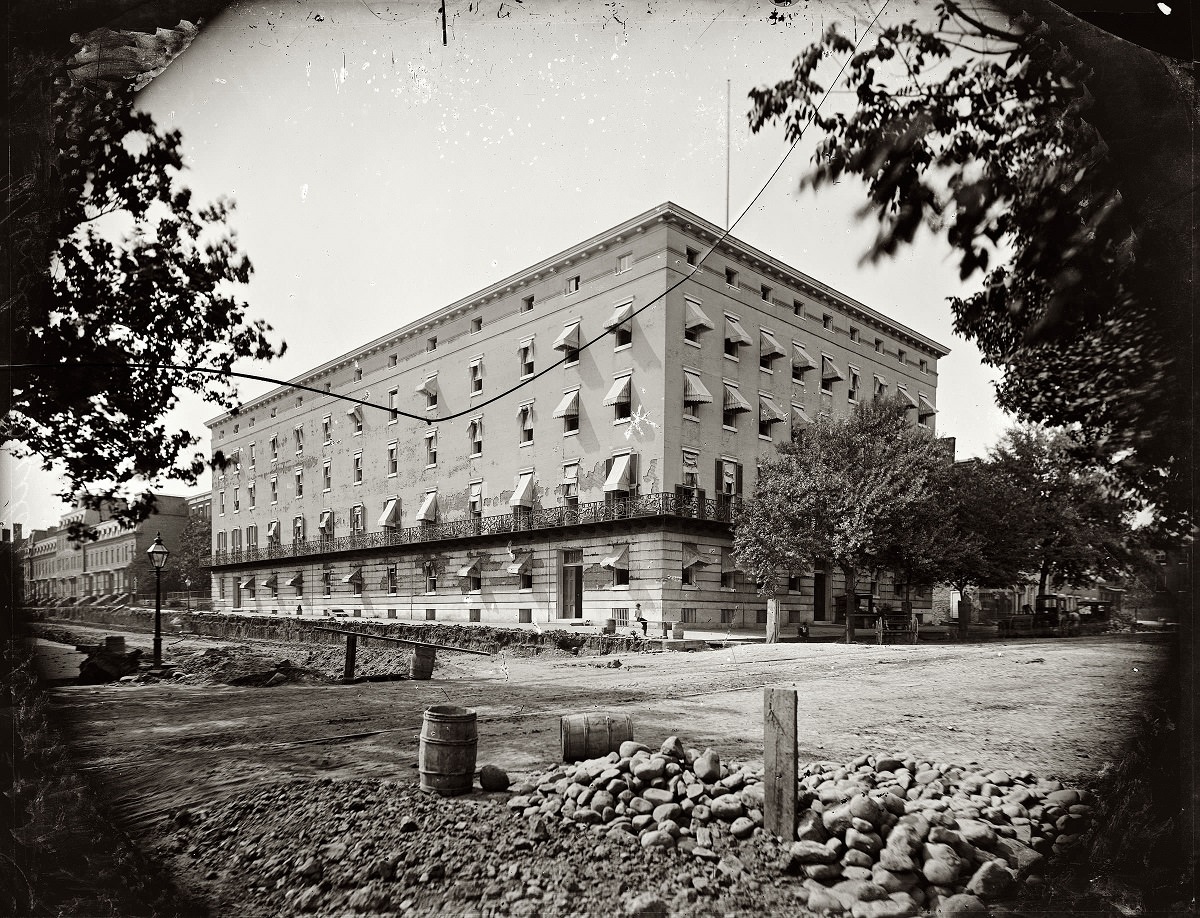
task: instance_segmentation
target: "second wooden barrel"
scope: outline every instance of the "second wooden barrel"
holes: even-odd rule
[[[435,657],[435,648],[417,645],[414,649],[414,653],[410,668],[410,678],[417,680],[429,680],[432,675]]]
[[[421,790],[439,793],[443,796],[460,795],[471,791],[474,779],[477,753],[477,737],[476,712],[472,709],[451,705],[435,705],[426,709],[420,736],[418,764]]]
[[[597,713],[565,715],[560,720],[560,730],[563,761],[570,762],[603,756],[613,751],[617,751],[622,743],[633,739],[632,721],[629,715],[617,715]]]

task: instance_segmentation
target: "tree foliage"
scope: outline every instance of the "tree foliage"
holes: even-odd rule
[[[147,114],[135,110],[128,93],[65,83],[62,61],[32,54],[16,59],[32,127],[19,137],[17,161],[26,167],[6,207],[11,283],[5,291],[3,314],[14,363],[34,365],[14,371],[7,380],[3,437],[65,473],[67,501],[96,509],[117,507],[111,514],[132,524],[152,512],[151,480],[193,481],[206,465],[203,453],[186,454],[199,440],[185,430],[169,430],[163,419],[186,390],[225,410],[236,408],[236,391],[230,377],[182,373],[146,365],[199,365],[229,371],[237,359],[267,360],[281,354],[264,322],[247,320],[247,304],[238,296],[252,269],[227,221],[233,206],[228,199],[197,207],[180,180],[184,167],[179,131],[161,131]],[[38,100],[49,106],[48,137],[38,135]]]
[[[846,419],[820,415],[814,424],[791,442],[780,445],[778,457],[761,463],[753,495],[745,502],[734,523],[734,549],[739,565],[762,586],[762,592],[772,592],[782,572],[807,570],[819,562],[829,562],[843,571],[848,599],[855,594],[860,574],[876,570],[895,554],[894,545],[908,537],[908,528],[914,515],[925,510],[931,495],[929,484],[946,461],[944,451],[928,433],[907,424],[904,408],[897,399],[860,403]],[[853,615],[847,615],[847,640],[853,637]]]
[[[1144,164],[1114,161],[1102,129],[1122,140],[1128,126],[1092,98],[1088,86],[1102,53],[1084,62],[1062,42],[1063,31],[1026,15],[1004,27],[974,18],[953,0],[945,0],[932,26],[909,22],[877,29],[860,48],[835,25],[796,58],[790,78],[750,91],[752,130],[780,121],[790,143],[811,125],[824,135],[803,186],[818,188],[849,174],[867,185],[863,214],[874,214],[880,230],[865,258],[878,259],[911,242],[922,224],[942,233],[956,251],[961,277],[983,277],[977,293],[951,302],[957,332],[977,342],[988,363],[1003,368],[997,401],[1023,418],[1073,430],[1067,455],[1079,465],[1099,467],[1114,485],[1153,505],[1161,522],[1179,527],[1189,512],[1190,441],[1178,421],[1176,396],[1187,387],[1191,354],[1185,305],[1163,280],[1161,257],[1147,241],[1170,246],[1155,213],[1175,201],[1150,200],[1141,183]],[[822,108],[822,99],[840,61],[846,68],[838,82],[854,92],[858,104],[849,113]],[[1112,56],[1143,64],[1136,54],[1113,40]]]

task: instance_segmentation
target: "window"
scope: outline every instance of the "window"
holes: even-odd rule
[[[438,392],[436,388],[431,385],[426,388],[426,410],[437,408],[438,404]]]
[[[252,524],[246,527],[246,545],[248,549],[257,549],[257,525]]]
[[[929,373],[929,365],[926,359],[923,358],[919,360],[919,368],[922,373]]]
[[[721,506],[727,510],[732,504],[735,498],[741,497],[743,480],[742,464],[733,459],[721,458],[715,461],[715,484]]]
[[[322,471],[323,477],[323,492],[327,492],[331,490],[332,485],[331,460],[324,460]]]
[[[702,309],[700,302],[689,298],[685,298],[685,309],[684,336],[685,340],[694,344],[699,344],[699,334],[714,327],[712,323]]]
[[[906,361],[906,350],[899,348],[897,350],[896,356],[899,363],[904,364]]]
[[[350,583],[351,589],[351,594],[357,596],[361,596],[363,592],[363,579],[361,567],[353,567],[351,574],[345,579]]]
[[[630,374],[618,377],[610,388],[603,402],[604,407],[614,407],[614,421],[628,420],[632,413],[632,376]]]
[[[323,385],[323,389],[326,393],[331,391],[331,382],[327,381]]]
[[[365,532],[365,514],[363,505],[356,505],[351,508],[350,519],[350,527],[352,535],[357,535]]]
[[[737,430],[737,414],[753,411],[751,405],[742,397],[735,384],[724,382],[724,392],[722,422],[724,427]]]
[[[360,451],[353,455],[353,484],[363,484],[363,453]]]
[[[721,571],[721,588],[726,589],[731,589],[735,588],[736,582],[736,571]],[[726,611],[732,612],[732,610],[722,610],[722,623],[728,623],[724,616]]]
[[[534,443],[534,425],[533,408],[532,404],[521,405],[518,411],[518,416],[520,431],[520,439],[519,441],[521,445],[530,444]]]
[[[469,492],[468,509],[470,518],[476,521],[481,520],[483,515],[483,499],[482,495],[483,481],[474,481],[469,483]]]
[[[296,453],[301,453],[303,450],[303,443],[304,439],[303,432],[303,427],[298,425],[294,429],[293,434]]]
[[[426,434],[424,438],[426,453],[426,467],[430,467],[436,465],[437,461],[437,435],[435,430]]]
[[[533,575],[531,570],[527,567],[519,573],[519,590],[533,590]]]
[[[613,587],[629,587],[629,572],[628,568],[615,567],[613,570]]]
[[[844,380],[845,377],[829,355],[822,355],[821,388],[822,393],[827,394],[833,394],[833,382]]]
[[[703,384],[698,371],[684,368],[684,376],[683,413],[685,417],[699,418],[699,405],[708,404],[713,401],[711,394]]]
[[[329,541],[334,538],[335,524],[333,510],[324,510],[320,513],[318,530],[321,541]]]
[[[579,291],[581,279],[579,275],[576,275],[566,280],[564,288],[564,295],[571,295]]]
[[[744,345],[752,345],[753,341],[745,331],[736,317],[725,315],[725,324],[724,351],[725,356],[737,360],[739,355],[739,346]]]
[[[255,464],[256,454],[256,443],[251,443],[248,448],[249,452],[249,465],[252,470]]]
[[[562,487],[564,506],[568,511],[577,511],[579,503],[578,490],[578,463],[574,462],[564,463]]]
[[[394,354],[390,354],[388,361],[388,365],[390,368],[394,368],[398,366],[398,356]]]
[[[483,326],[483,320],[481,316],[476,316],[471,319],[470,326],[470,333],[476,333],[481,331]]]
[[[218,509],[219,515],[225,515],[225,492],[221,490],[218,494]]]
[[[770,438],[772,434],[772,426],[777,423],[786,421],[788,417],[786,412],[778,406],[768,394],[759,393],[758,431],[760,436]]]
[[[328,597],[332,595],[332,572],[328,570],[322,571],[322,591],[324,596]]]
[[[856,368],[850,367],[848,369],[849,374],[848,393],[847,392],[848,401],[857,402],[859,397],[860,374]]]
[[[279,450],[279,443],[278,436],[273,435],[269,441],[269,445],[272,461],[278,460]]]
[[[242,545],[242,533],[240,529],[235,528],[230,531],[231,537],[231,550],[235,552],[240,552]]]
[[[256,489],[254,483],[247,484],[247,503],[249,509],[255,509],[256,504],[255,497],[255,491]]]
[[[527,295],[521,300],[520,312],[525,312],[532,311],[534,307],[535,297],[532,295]]]
[[[281,536],[279,523],[276,519],[268,524],[267,535],[267,542],[268,546],[281,544]]]
[[[739,288],[738,273],[736,270],[727,267],[725,270],[725,281],[728,286],[735,288]]]
[[[295,495],[299,497],[303,496],[303,469],[294,469],[295,491]]]
[[[627,253],[618,257],[615,273],[619,274],[629,270],[632,266],[633,262],[633,257],[631,253]]]
[[[271,503],[275,505],[278,501],[278,481],[277,476],[271,476],[269,480]]]
[[[520,375],[527,376],[534,374],[534,342],[531,340],[521,344],[519,348],[519,355]]]
[[[682,568],[681,581],[684,586],[695,586],[695,566],[685,566]]]
[[[883,339],[876,338],[874,342],[874,349],[876,353],[883,353],[884,347],[884,343]]]
[[[423,565],[423,571],[425,579],[425,590],[426,594],[434,594],[437,590],[437,571],[433,562],[425,562]]]
[[[773,363],[778,358],[783,356],[787,353],[774,337],[772,333],[766,330],[760,329],[760,368],[773,373]]]
[[[397,595],[398,589],[397,566],[391,565],[386,568],[386,575],[387,591],[389,595]]]
[[[332,443],[332,420],[331,415],[325,415],[322,420],[322,427],[323,443],[327,444]]]
[[[436,350],[438,342],[437,335],[427,338],[426,347],[426,352],[431,352]]]
[[[473,457],[481,456],[483,448],[483,423],[482,418],[475,418],[470,421],[468,425],[468,439],[470,446],[470,450],[469,455]]]
[[[399,499],[395,497],[386,499],[384,508],[378,520],[378,525],[387,530],[392,530],[397,528],[400,518],[400,503]]]
[[[816,364],[803,346],[793,341],[792,344],[793,349],[792,366],[792,381],[804,386],[804,373],[809,370],[815,368]]]
[[[216,534],[216,547],[218,552],[223,552],[227,550],[227,533],[223,531]]]
[[[436,525],[438,513],[437,500],[437,494],[436,490],[426,491],[423,501],[417,514],[417,519],[423,528]]]
[[[690,266],[695,266],[699,264],[700,252],[696,249],[688,246],[685,251],[685,255],[686,263]]]
[[[465,579],[466,592],[471,593],[480,593],[482,590],[482,580],[481,569],[477,563],[472,567],[470,572]]]
[[[873,395],[876,400],[886,398],[887,392],[887,384],[885,380],[878,376],[873,376]]]
[[[793,315],[799,318],[803,318],[804,310],[803,303],[797,299],[793,301]]]
[[[482,358],[475,358],[469,365],[469,387],[471,395],[483,392]]]
[[[353,373],[353,377],[354,381],[361,381],[363,377],[363,371],[361,367],[356,360],[354,367]]]
[[[393,388],[388,392],[389,418],[389,424],[398,420],[398,413],[397,409],[398,403],[398,388]]]
[[[850,327],[849,331],[849,335],[851,342],[859,342],[859,332],[855,327]]]
[[[763,283],[760,288],[760,294],[762,301],[770,303],[772,296],[773,288]]]
[[[829,330],[833,328],[833,320],[832,316],[828,314],[824,314],[822,318],[822,324],[823,328]]]

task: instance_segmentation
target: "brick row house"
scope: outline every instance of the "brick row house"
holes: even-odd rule
[[[628,619],[637,602],[650,619],[741,626],[765,622],[766,601],[738,570],[731,553],[730,515],[754,485],[757,462],[821,412],[845,413],[859,400],[897,392],[908,402],[912,424],[935,427],[937,362],[948,349],[731,236],[719,242],[720,228],[668,202],[314,369],[210,423],[213,450],[230,459],[213,479],[213,598],[216,609],[309,614],[336,612],[407,619],[505,622]],[[832,620],[835,572],[795,572],[780,600],[787,621]]]

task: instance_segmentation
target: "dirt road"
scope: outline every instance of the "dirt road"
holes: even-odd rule
[[[63,688],[54,693],[82,765],[108,793],[131,831],[152,845],[161,817],[182,806],[202,806],[235,793],[293,778],[416,780],[418,738],[425,707],[448,702],[474,708],[479,716],[479,764],[495,763],[518,775],[544,767],[559,759],[559,717],[569,712],[610,711],[632,714],[636,736],[653,743],[677,733],[691,746],[717,748],[727,761],[761,762],[763,685],[792,682],[802,691],[798,723],[801,760],[847,760],[863,752],[904,751],[933,762],[981,763],[996,768],[1019,768],[1087,787],[1128,738],[1166,652],[1156,637],[1139,635],[943,646],[749,645],[704,653],[622,654],[618,668],[607,657],[534,659],[509,656],[477,657],[440,653],[433,680],[347,685],[287,685],[259,688],[174,683]],[[221,643],[213,639],[188,639],[169,648],[176,659]],[[147,635],[129,632],[129,646],[150,646]],[[263,645],[263,653],[284,653],[279,645]]]

